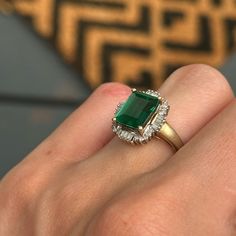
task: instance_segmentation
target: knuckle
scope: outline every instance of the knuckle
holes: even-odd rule
[[[124,210],[124,207],[116,204],[113,204],[105,209],[101,214],[94,225],[93,224],[92,229],[93,233],[90,235],[94,235],[95,231],[97,234],[95,235],[99,236],[120,235],[120,236],[125,235],[130,235],[128,236],[136,235],[141,235],[141,231],[140,234],[136,234],[133,232],[137,227],[136,222],[139,221],[139,223],[143,225],[143,223],[139,218],[139,217],[135,211],[131,207],[130,205],[127,209],[127,206]]]
[[[208,65],[202,64],[191,64],[193,65],[189,65],[182,67],[174,72],[175,78],[178,82],[189,84],[189,83],[194,84],[195,84],[197,89],[198,87],[200,92],[202,88],[207,88],[207,91],[212,94],[219,93],[224,95],[225,96],[229,96],[233,97],[233,93],[231,88],[228,82],[224,76],[216,69]],[[206,92],[204,89],[204,93]]]
[[[74,190],[79,188],[77,183],[75,187],[75,185],[70,183],[66,184],[62,180],[59,184],[59,182],[54,183],[47,188],[41,195],[38,201],[36,221],[42,225],[46,231],[52,232],[56,235],[62,234],[62,232],[64,236],[64,231],[71,222],[67,219],[77,218],[76,219],[80,218],[80,207],[81,207],[80,203],[83,199],[78,199],[78,192]],[[61,224],[65,225],[64,226],[64,230],[61,229]],[[73,204],[70,203],[73,202]]]
[[[123,84],[116,82],[108,82],[110,83],[105,83],[101,85],[96,89],[95,93],[102,94],[100,95],[113,96],[121,96],[128,95],[130,92],[130,88],[127,86]]]
[[[96,235],[100,236],[117,235],[141,236],[168,235],[170,234],[170,222],[175,222],[174,217],[181,214],[181,210],[173,199],[166,199],[162,198],[156,199],[149,199],[149,196],[144,196],[146,197],[137,199],[136,197],[124,202],[119,202],[109,206],[103,211],[99,217],[95,222],[93,226],[93,231]]]
[[[23,167],[17,166],[9,173],[5,177],[2,181],[0,189],[0,202],[2,206],[5,209],[10,209],[13,211],[19,211],[23,209],[27,209],[30,204],[33,200],[33,198],[37,184],[38,180],[38,178],[34,173],[33,171],[29,171],[29,170]]]
[[[68,205],[67,204],[73,200],[77,199],[76,198],[76,192],[74,186],[70,185],[65,185],[57,184],[56,186],[52,186],[45,191],[45,192],[40,200],[40,201],[42,205],[41,209],[50,209],[50,211],[55,213],[55,216],[61,216],[66,213],[65,210],[71,207]],[[60,208],[63,204],[64,208]]]

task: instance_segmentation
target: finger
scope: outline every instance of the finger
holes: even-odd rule
[[[51,161],[59,161],[68,163],[84,159],[96,152],[108,142],[110,141],[113,136],[110,126],[111,120],[114,112],[114,108],[119,101],[125,100],[130,93],[130,89],[126,86],[118,83],[108,83],[101,86],[87,99],[85,103],[63,122],[63,124],[50,135],[34,152],[27,158],[31,160],[39,159],[44,162]]]
[[[169,168],[176,169],[180,173],[189,174],[191,173],[192,178],[199,184],[204,183],[204,188],[215,191],[219,193],[230,195],[236,199],[236,147],[236,124],[235,120],[236,116],[236,98],[229,105],[194,137],[174,158],[169,160],[165,168],[167,172]],[[220,198],[223,195],[219,195]]]
[[[195,135],[197,131],[207,123],[231,101],[233,97],[233,94],[231,89],[224,77],[217,71],[209,66],[199,65],[191,65],[178,70],[173,74],[169,78],[160,89],[161,94],[168,99],[171,107],[167,120],[177,132],[185,143]],[[134,146],[126,145],[117,138],[114,138],[99,154],[101,161],[105,162],[109,161],[115,163],[113,168],[117,168],[120,166],[126,166],[128,162],[133,171],[144,172],[152,170],[169,158],[173,153],[169,145],[164,142],[154,140],[143,146]],[[114,156],[118,158],[110,158],[110,156]]]
[[[80,106],[58,129],[44,141],[31,153],[21,162],[6,175],[3,182],[13,190],[15,185],[21,185],[20,182],[27,186],[21,190],[26,199],[32,198],[37,196],[39,192],[43,190],[64,168],[72,163],[85,159],[103,147],[114,136],[111,130],[111,120],[114,112],[114,108],[119,101],[126,99],[130,93],[130,89],[126,86],[118,83],[108,83],[101,86],[87,99],[85,103]]]

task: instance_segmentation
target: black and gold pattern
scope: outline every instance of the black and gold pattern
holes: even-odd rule
[[[76,66],[85,79],[94,88],[101,83],[109,81],[119,81],[137,87],[159,87],[162,82],[173,70],[182,65],[193,63],[205,63],[215,66],[220,66],[234,49],[236,36],[236,0],[230,0],[19,0],[15,0],[15,7],[18,13],[29,19],[38,33],[48,39],[52,40],[66,61]]]

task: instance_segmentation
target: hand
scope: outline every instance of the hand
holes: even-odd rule
[[[127,98],[130,93],[130,88],[117,83],[104,84],[95,91],[80,108],[73,113],[57,130],[44,141],[18,165],[4,177],[0,184],[0,236],[32,235],[45,236],[49,235],[118,236],[155,236],[159,235],[190,236],[225,236],[236,235],[236,102],[228,84],[221,74],[214,69],[203,65],[192,65],[177,70],[164,84],[160,90],[161,94],[168,99],[171,107],[168,119],[186,145],[174,155],[170,146],[163,141],[153,140],[144,146],[131,146],[120,141],[117,137],[113,137],[111,129],[111,121],[116,105]]]

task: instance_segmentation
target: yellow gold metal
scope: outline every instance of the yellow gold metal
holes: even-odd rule
[[[178,151],[183,145],[183,143],[181,139],[175,130],[166,122],[162,127],[160,131],[157,135],[158,138],[162,139],[168,143],[175,151]]]
[[[143,135],[144,129],[144,127],[140,126],[139,125],[138,130],[141,135]]]

